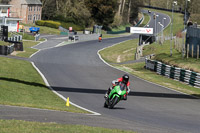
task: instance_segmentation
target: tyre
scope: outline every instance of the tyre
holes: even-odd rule
[[[111,109],[116,105],[118,101],[118,97],[116,96],[113,100],[112,98],[112,102],[110,106],[109,105],[109,109]]]
[[[106,102],[105,100],[104,107],[107,108],[108,108],[108,104],[107,106]]]

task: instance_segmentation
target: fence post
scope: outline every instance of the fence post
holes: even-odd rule
[[[187,59],[189,55],[189,44],[187,44]]]
[[[199,45],[197,45],[197,61],[199,58]]]
[[[184,35],[182,41],[182,58],[184,58],[185,52],[185,50],[184,39]]]
[[[177,38],[175,36],[174,43],[174,49],[178,50],[177,49]]]
[[[193,58],[194,46],[194,44],[192,44],[192,58]]]

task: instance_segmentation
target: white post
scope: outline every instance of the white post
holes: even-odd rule
[[[186,18],[187,6],[187,1],[190,2],[190,0],[186,0],[185,8],[185,12],[184,19],[185,17],[184,26],[184,31],[186,28]]]
[[[171,33],[171,37],[170,48],[170,56],[172,56],[172,44],[173,34],[172,29],[173,31],[173,15],[174,5],[177,5],[177,1],[173,1],[172,6],[172,15],[171,28],[170,27],[171,31],[170,29]]]
[[[163,29],[164,31],[165,23],[166,18],[163,18],[163,24],[162,22],[163,26]],[[162,32],[162,36],[163,38],[162,38],[164,42],[164,37],[163,33]]]

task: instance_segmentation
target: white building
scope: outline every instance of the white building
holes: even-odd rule
[[[19,21],[23,20],[19,18],[14,18],[10,17],[12,13],[10,11],[10,7],[13,5],[8,5],[0,4],[0,26],[3,25],[8,26],[8,31],[11,32],[9,31],[18,32],[19,30]]]

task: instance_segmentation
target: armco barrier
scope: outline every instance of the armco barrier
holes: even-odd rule
[[[200,88],[200,73],[198,73],[188,70],[183,69],[176,67],[170,66],[158,61],[147,59],[145,59],[145,68],[151,70],[151,71],[155,71],[157,74],[165,76],[169,78],[171,78],[178,81],[184,82],[190,85]]]
[[[2,45],[0,45],[0,55],[6,55],[10,54],[15,51],[23,51],[23,42],[19,42],[17,43],[13,43],[13,44],[8,46]]]

